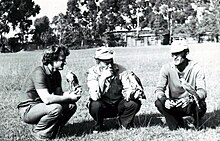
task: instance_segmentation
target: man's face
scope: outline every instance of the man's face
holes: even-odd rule
[[[60,57],[56,62],[55,60],[53,66],[55,70],[63,70],[63,69],[66,64],[66,57],[62,56],[64,57]]]
[[[185,59],[185,52],[183,51],[181,52],[173,53],[171,54],[173,61],[174,65],[177,66],[181,64]]]
[[[107,71],[107,69],[111,71],[113,71],[113,60],[111,59],[107,59],[109,60],[100,60],[99,67],[100,65],[101,70],[102,70],[106,69]]]

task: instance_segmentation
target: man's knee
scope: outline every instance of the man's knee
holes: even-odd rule
[[[137,100],[133,101],[130,101],[130,107],[133,107],[137,110],[139,110],[141,106],[141,101]]]
[[[195,103],[194,103],[192,111],[191,111],[194,118],[198,113],[199,120],[200,119],[205,115],[207,109],[206,104],[206,102],[204,101],[200,101],[199,104],[200,108],[199,109]]]
[[[124,99],[123,103],[120,104],[119,109],[122,109],[120,108],[124,109],[124,108],[130,111],[134,111],[134,113],[137,113],[140,109],[141,105],[141,101],[137,100],[135,100],[125,101]]]
[[[102,103],[99,101],[91,101],[89,105],[90,112],[91,111],[99,111],[102,106]]]
[[[200,105],[201,111],[199,113],[199,117],[203,117],[205,114],[207,110],[207,106],[205,101],[200,101]]]
[[[63,109],[62,105],[58,104],[53,104],[49,105],[50,110],[48,114],[56,116],[55,115],[59,116],[62,112],[63,110]]]
[[[159,109],[162,109],[160,108],[164,107],[162,102],[161,101],[157,99],[155,102],[155,106]]]

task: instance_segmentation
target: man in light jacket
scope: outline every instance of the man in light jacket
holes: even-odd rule
[[[120,127],[125,128],[129,128],[133,127],[134,118],[136,114],[139,110],[141,106],[141,101],[138,99],[143,96],[143,88],[141,84],[139,86],[140,82],[129,84],[130,80],[138,80],[137,76],[131,71],[127,71],[121,66],[113,62],[113,57],[115,53],[114,51],[107,47],[102,47],[97,49],[95,55],[96,65],[90,68],[88,72],[88,78],[87,78],[90,97],[89,110],[90,114],[96,122],[92,133],[96,133],[103,130],[103,122],[104,118],[110,117],[114,117],[118,116]]]

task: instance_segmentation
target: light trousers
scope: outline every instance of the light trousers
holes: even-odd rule
[[[29,124],[34,124],[34,127],[33,132],[34,132],[38,135],[45,138],[54,138],[56,135],[59,129],[60,128],[61,128],[65,125],[75,112],[77,108],[76,104],[51,104],[47,105],[44,103],[38,103],[40,104],[30,105],[26,107],[19,108],[19,112],[21,119],[25,122]]]

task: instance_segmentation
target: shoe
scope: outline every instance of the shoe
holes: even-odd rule
[[[121,126],[120,124],[119,129],[126,130],[127,128],[122,125]]]
[[[126,127],[122,125],[121,126],[120,124],[119,129],[126,130],[133,130],[131,129],[135,127],[130,126]]]
[[[49,141],[51,139],[46,137],[45,137],[39,134],[39,133],[32,130],[32,132],[31,133],[34,138],[39,141]]]
[[[124,126],[120,121],[118,122],[119,128],[119,129],[123,129],[123,130],[127,129],[131,129],[134,128],[134,124],[132,123],[127,124],[127,126]]]
[[[59,138],[61,130],[61,128],[64,126],[58,126],[57,130],[54,132],[50,139],[52,139]]]
[[[93,129],[92,133],[93,132],[95,134],[100,133],[98,132],[104,131],[104,125],[100,126],[98,126],[96,125]]]
[[[93,134],[96,134],[100,132],[97,130],[93,130]]]

